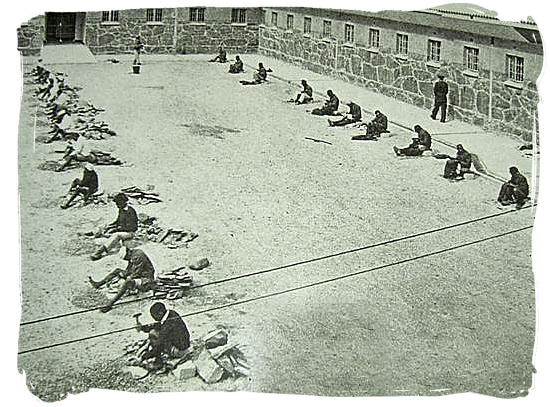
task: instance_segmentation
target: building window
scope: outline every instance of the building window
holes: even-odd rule
[[[344,39],[346,43],[353,43],[354,41],[354,26],[351,24],[345,24],[344,31]]]
[[[201,23],[205,21],[205,8],[191,8],[189,9],[190,17],[190,21],[192,22],[196,22]]]
[[[276,12],[272,12],[271,15],[271,25],[277,27],[278,25],[278,13]]]
[[[146,21],[149,22],[161,22],[162,20],[162,9],[147,9],[146,16]]]
[[[117,10],[113,10],[115,11],[103,11],[102,14],[102,22],[118,22],[119,20],[119,11]]]
[[[408,35],[406,34],[400,34],[398,33],[396,37],[396,53],[399,55],[407,55],[408,53]]]
[[[440,62],[441,52],[441,41],[435,40],[428,40],[427,61],[432,62],[438,63]]]
[[[464,49],[464,65],[467,70],[478,72],[479,49],[465,46]]]
[[[327,20],[324,20],[323,23],[323,38],[330,38],[332,35],[332,25],[331,21]]]
[[[304,34],[309,34],[311,33],[312,19],[309,17],[304,17],[304,27],[303,25]]]
[[[293,30],[294,26],[294,16],[292,14],[288,14],[287,17],[287,21],[286,28],[289,30]]]
[[[508,79],[514,82],[523,82],[524,78],[524,58],[517,56],[511,55],[507,55]]]
[[[380,30],[371,28],[369,31],[368,44],[370,48],[379,48],[380,44]]]
[[[231,23],[235,23],[242,24],[246,23],[246,9],[240,8],[234,8],[232,9],[231,18]]]

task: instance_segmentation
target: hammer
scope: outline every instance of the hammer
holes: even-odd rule
[[[138,329],[141,325],[141,323],[139,321],[139,317],[143,314],[140,312],[136,313],[132,316],[135,318],[137,326],[138,326]]]

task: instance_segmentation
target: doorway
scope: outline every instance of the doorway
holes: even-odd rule
[[[47,44],[55,44],[79,42],[84,42],[85,13],[68,13],[50,12],[46,14],[46,22],[45,39]]]

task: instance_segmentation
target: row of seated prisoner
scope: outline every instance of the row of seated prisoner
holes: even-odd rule
[[[243,85],[257,85],[262,83],[266,81],[267,79],[267,73],[272,71],[270,68],[268,69],[265,68],[262,62],[260,62],[258,66],[258,68],[256,72],[254,72],[252,81],[241,80],[240,83]]]

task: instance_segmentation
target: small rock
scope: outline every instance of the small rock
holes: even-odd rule
[[[220,381],[223,375],[224,370],[210,355],[207,350],[203,350],[199,355],[199,356],[194,362],[198,374],[206,383],[211,384]]]
[[[174,375],[179,379],[182,380],[186,380],[191,378],[195,376],[197,372],[197,368],[194,363],[190,360],[179,365],[176,369],[173,370]]]
[[[126,373],[129,373],[133,378],[138,380],[143,378],[147,376],[149,372],[145,369],[141,367],[137,366],[128,366],[122,369],[122,371]]]
[[[209,266],[210,264],[208,259],[206,258],[201,258],[192,263],[188,265],[189,268],[193,270],[201,270]]]
[[[209,333],[203,337],[203,340],[207,349],[211,349],[219,346],[226,345],[228,341],[228,334],[224,329],[219,329]]]

